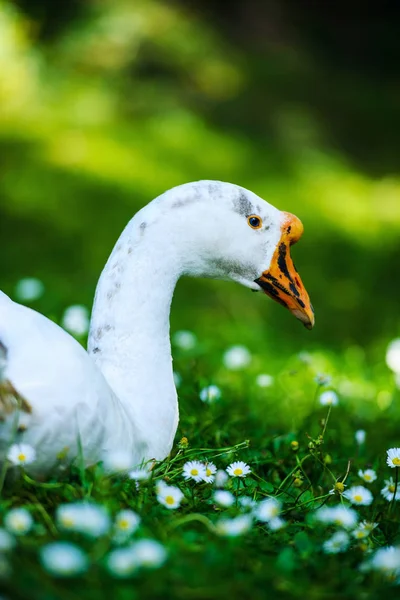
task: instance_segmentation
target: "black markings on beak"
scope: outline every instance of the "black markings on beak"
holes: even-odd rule
[[[255,280],[256,283],[267,293],[278,302],[286,308],[288,308],[287,303],[280,297],[278,289],[271,283],[265,279],[261,278]]]

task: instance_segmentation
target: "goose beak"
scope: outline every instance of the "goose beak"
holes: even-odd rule
[[[270,267],[267,271],[263,272],[261,276],[255,281],[263,290],[269,296],[290,310],[294,316],[302,322],[306,328],[311,330],[315,323],[314,310],[310,301],[309,296],[293,263],[290,253],[290,247],[300,239],[303,233],[304,228],[300,220],[295,216],[289,213],[284,213],[284,218],[281,230],[281,237],[273,256]]]

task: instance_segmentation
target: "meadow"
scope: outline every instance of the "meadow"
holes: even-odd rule
[[[227,180],[249,188],[279,208],[293,212],[304,222],[305,234],[292,253],[316,311],[316,329],[307,332],[288,312],[267,298],[232,283],[184,279],[177,287],[171,311],[172,348],[181,419],[171,455],[162,463],[150,463],[133,472],[127,456],[115,456],[114,465],[66,466],[62,475],[35,481],[24,469],[35,456],[30,448],[11,448],[0,477],[0,592],[4,600],[132,599],[243,598],[379,599],[386,593],[395,598],[400,585],[399,506],[398,473],[400,356],[395,340],[400,336],[398,261],[400,253],[400,188],[396,126],[398,99],[389,71],[398,36],[375,74],[380,44],[366,44],[374,59],[367,70],[357,65],[357,54],[333,47],[336,25],[323,40],[312,32],[312,18],[291,37],[289,26],[275,38],[269,28],[266,34],[244,19],[238,36],[229,14],[222,21],[182,2],[105,0],[100,3],[0,2],[0,222],[2,243],[0,289],[67,328],[85,346],[89,314],[98,276],[120,232],[135,212],[163,191],[181,183],[202,179]],[[389,42],[394,31],[388,18],[379,43]]]

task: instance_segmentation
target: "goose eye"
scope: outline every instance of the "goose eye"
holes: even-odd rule
[[[247,221],[250,227],[251,227],[254,229],[258,229],[262,227],[262,222],[261,218],[255,215],[250,215],[247,219]]]

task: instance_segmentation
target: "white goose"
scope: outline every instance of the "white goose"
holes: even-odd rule
[[[81,450],[86,464],[93,464],[119,448],[132,453],[132,465],[144,460],[165,458],[171,449],[178,422],[178,403],[173,377],[169,330],[170,305],[177,280],[183,275],[234,280],[253,290],[262,290],[287,307],[310,330],[314,324],[313,310],[306,292],[290,258],[290,246],[302,236],[303,226],[295,216],[280,211],[250,191],[232,184],[212,181],[200,181],[179,186],[161,195],[138,212],[128,224],[116,244],[98,282],[89,333],[88,352],[65,331],[42,315],[16,303],[0,291],[0,372],[2,379],[0,386],[0,436],[2,459],[9,444],[16,441],[32,445],[38,454],[30,471],[45,474],[57,464],[57,453],[67,450],[68,461],[73,461]]]

